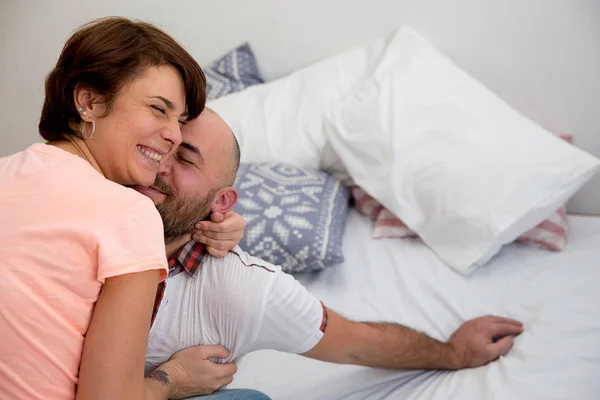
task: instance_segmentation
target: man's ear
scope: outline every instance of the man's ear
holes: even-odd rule
[[[213,201],[211,208],[211,212],[216,212],[224,214],[229,211],[234,207],[237,202],[238,198],[238,193],[236,189],[230,186],[221,189],[218,191]]]

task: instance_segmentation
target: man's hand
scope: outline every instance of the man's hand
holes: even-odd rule
[[[196,224],[192,237],[196,241],[205,244],[208,253],[216,257],[224,257],[228,251],[232,249],[239,244],[244,234],[244,230],[246,223],[242,216],[232,211],[223,214],[217,213],[211,213],[211,221],[201,221]]]
[[[153,379],[170,388],[169,399],[182,399],[194,396],[208,395],[218,390],[223,386],[232,382],[233,376],[238,370],[235,362],[224,364],[214,364],[209,358],[223,359],[228,357],[229,353],[222,345],[206,345],[187,348],[174,354],[168,362],[164,364],[148,375],[146,379]]]
[[[520,334],[523,330],[523,326],[521,322],[515,320],[493,316],[484,316],[465,322],[451,337],[448,342],[454,348],[456,355],[456,369],[473,367],[477,367],[488,363],[507,353],[512,348],[514,343],[513,336]]]
[[[328,362],[362,365],[376,368],[399,369],[453,370],[484,365],[510,350],[513,345],[512,335],[519,335],[523,330],[522,324],[514,320],[491,316],[481,317],[464,323],[451,337],[448,342],[441,342],[411,328],[394,323],[354,322],[343,317],[327,307],[328,323],[322,339],[314,348],[302,355]]]

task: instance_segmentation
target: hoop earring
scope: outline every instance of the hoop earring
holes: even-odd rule
[[[85,129],[86,121],[82,121],[82,123],[80,126],[80,132],[82,136],[82,139],[86,140],[90,140],[93,138],[95,131],[95,122],[93,119],[90,121],[92,125],[92,131],[88,138],[86,139]]]
[[[89,140],[91,140],[93,138],[95,131],[95,122],[92,118],[91,122],[92,126],[92,131],[88,139]]]

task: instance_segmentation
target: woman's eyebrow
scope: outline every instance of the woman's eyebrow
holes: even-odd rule
[[[174,104],[168,99],[162,96],[150,96],[150,98],[158,99],[162,101],[169,110],[173,110],[174,108]]]

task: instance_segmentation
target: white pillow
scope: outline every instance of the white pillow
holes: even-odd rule
[[[448,264],[461,273],[468,274],[494,256],[504,244],[511,242],[550,215],[589,180],[598,168],[599,160],[556,137],[513,110],[498,97],[456,66],[408,28],[401,28],[390,43],[385,58],[395,60],[376,70],[372,78],[333,107],[326,117],[328,138],[355,182],[403,221]]]
[[[219,113],[231,127],[240,142],[242,162],[283,162],[297,166],[319,169],[326,138],[323,129],[323,116],[332,104],[357,87],[372,75],[374,67],[379,64],[388,40],[380,38],[367,45],[351,49],[323,60],[283,78],[264,84],[253,86],[241,92],[236,93],[208,102],[207,106]]]

